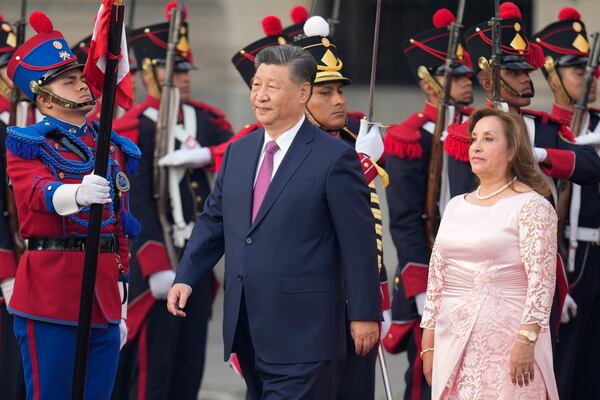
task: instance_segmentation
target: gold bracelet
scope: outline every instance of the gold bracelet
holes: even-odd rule
[[[423,355],[428,352],[433,351],[434,351],[434,348],[429,348],[422,350],[420,353],[420,358],[423,359]]]
[[[519,342],[520,343],[528,345],[533,347],[535,344],[535,342],[530,342],[522,339],[516,338],[515,337],[515,341]]]

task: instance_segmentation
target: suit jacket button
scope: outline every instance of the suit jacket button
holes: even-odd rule
[[[253,241],[249,236],[247,239],[246,237],[246,244],[250,245],[251,243],[252,245]]]
[[[242,274],[238,274],[237,277],[239,281],[243,281],[243,279],[244,279]]]

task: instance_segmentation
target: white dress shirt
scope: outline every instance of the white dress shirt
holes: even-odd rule
[[[275,140],[279,148],[274,154],[273,159],[273,169],[271,179],[272,180],[278,168],[305,119],[304,113],[297,123],[291,128],[283,133]],[[273,140],[265,128],[264,136],[264,140],[255,174],[254,185],[255,185],[260,167],[264,158],[264,151],[267,143]]]

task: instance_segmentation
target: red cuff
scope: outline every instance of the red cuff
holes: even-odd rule
[[[367,184],[371,183],[378,175],[377,169],[374,165],[370,158],[363,154],[358,153],[359,158],[363,171],[364,176]]]
[[[404,287],[406,299],[409,299],[420,293],[426,292],[427,288],[428,272],[429,267],[427,265],[412,263],[408,263],[401,272],[402,282]]]
[[[211,154],[212,163],[213,169],[214,167],[214,172],[218,172],[221,166],[224,153],[221,150],[221,145],[217,146],[212,146],[208,147]]]
[[[391,308],[391,303],[389,291],[389,288],[387,280],[386,281],[380,282],[381,300],[381,312],[392,309]]]
[[[12,251],[7,249],[0,249],[0,281],[9,278],[14,277],[16,273],[16,264],[14,255]]]
[[[156,241],[146,241],[139,249],[136,255],[139,264],[142,271],[142,277],[147,278],[154,273],[171,269],[171,267],[166,250],[163,244]]]
[[[575,166],[575,155],[573,151],[566,150],[546,148],[548,156],[547,156],[552,166],[550,167],[540,163],[541,170],[548,176],[559,179],[569,179],[573,173]]]
[[[384,338],[381,341],[385,349],[391,354],[396,354],[405,351],[415,325],[418,324],[418,320],[415,320],[404,323],[393,322]]]
[[[556,295],[558,303],[556,310],[562,310],[566,299],[566,297],[569,292],[569,285],[562,258],[561,258],[560,254],[557,254],[556,273]],[[559,318],[555,327],[554,326],[555,332],[558,336],[560,325],[560,318]]]

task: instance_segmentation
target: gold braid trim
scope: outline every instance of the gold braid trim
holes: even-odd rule
[[[10,98],[12,94],[12,90],[10,86],[8,84],[1,76],[0,78],[0,95],[1,95],[7,98]]]
[[[377,193],[376,188],[373,182],[369,183],[370,195],[370,207],[372,212],[375,219],[375,228],[377,247],[377,259],[378,273],[381,269],[383,264],[383,242],[382,231],[383,233],[380,205],[379,198]]]
[[[567,101],[571,104],[576,104],[576,101],[568,94],[556,69],[553,58],[549,55],[545,60],[544,66],[543,67],[546,71],[548,75],[547,79],[550,84],[554,83],[558,88],[559,94],[563,99]]]
[[[389,176],[383,167],[379,166],[375,160],[371,158],[370,157],[371,163],[372,161],[374,167],[377,171],[378,174],[381,178],[383,187],[386,188],[389,184]]]

